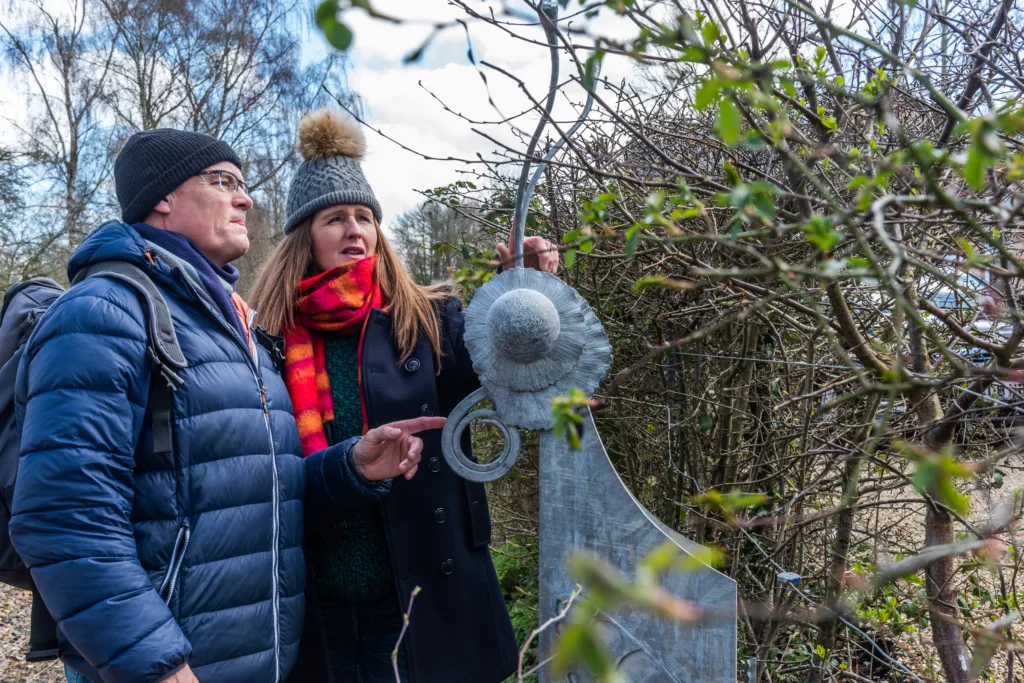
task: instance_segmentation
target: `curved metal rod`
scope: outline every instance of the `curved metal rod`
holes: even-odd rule
[[[441,439],[442,453],[449,467],[459,476],[470,481],[484,483],[496,480],[508,473],[514,466],[519,457],[520,437],[517,430],[502,423],[495,411],[487,409],[469,411],[473,406],[487,397],[486,390],[481,387],[461,401],[450,414],[442,432]],[[505,442],[503,450],[494,461],[484,464],[473,461],[464,454],[461,447],[461,438],[464,431],[475,418],[495,426],[502,432]]]
[[[523,244],[525,232],[525,220],[528,213],[528,206],[543,171],[568,139],[584,124],[594,104],[594,92],[590,90],[580,117],[573,125],[553,146],[537,166],[524,192],[523,186],[530,166],[529,157],[532,157],[537,142],[543,129],[550,118],[554,100],[558,74],[556,39],[558,35],[556,26],[558,3],[551,3],[555,6],[547,16],[551,20],[548,24],[542,16],[542,21],[552,53],[552,75],[548,101],[545,108],[546,112],[535,132],[527,151],[527,159],[524,163],[518,187],[514,216],[514,227],[515,267],[523,267]],[[601,61],[595,63],[595,82],[600,75]],[[549,10],[544,8],[545,14]]]
[[[568,138],[572,137],[575,133],[585,122],[592,108],[594,100],[594,95],[592,91],[588,91],[588,97],[580,117],[566,133],[555,144],[552,148],[545,156],[544,161],[538,164],[527,188],[525,198],[525,204],[527,207],[541,175],[548,163],[561,148]],[[597,62],[595,66],[595,80],[600,74],[601,63]],[[523,214],[525,226],[525,211]]]
[[[557,87],[559,71],[559,57],[554,26],[558,12],[558,3],[550,0],[543,0],[539,5],[537,10],[550,47],[551,67],[551,75],[545,111],[532,137],[527,149],[518,185],[514,214],[514,247],[515,267],[523,268],[523,245],[525,229],[525,219],[530,196],[526,192],[530,165],[529,159],[533,157],[539,139],[553,109]]]

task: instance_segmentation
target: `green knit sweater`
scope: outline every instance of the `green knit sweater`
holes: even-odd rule
[[[314,571],[318,594],[326,597],[351,601],[365,601],[379,599],[392,594],[395,590],[387,541],[380,509],[374,507],[334,526],[321,530],[314,554]],[[334,406],[335,421],[324,426],[328,441],[332,444],[362,433],[362,415],[358,383],[357,356],[359,335],[327,334],[325,338],[326,364]]]

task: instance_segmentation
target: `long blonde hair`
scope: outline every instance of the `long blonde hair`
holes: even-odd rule
[[[377,240],[375,274],[392,318],[393,341],[401,353],[400,362],[410,358],[421,332],[426,335],[433,349],[436,368],[440,372],[442,353],[440,339],[440,329],[435,308],[435,303],[453,294],[451,287],[446,285],[419,286],[412,280],[382,232],[378,222],[374,219]],[[258,274],[250,301],[258,314],[258,322],[272,334],[279,335],[285,329],[295,324],[295,309],[298,283],[305,277],[314,263],[312,253],[311,220],[307,219],[290,232],[273,251]]]

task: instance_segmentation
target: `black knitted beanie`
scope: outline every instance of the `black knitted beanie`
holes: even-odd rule
[[[122,213],[122,220],[130,224],[142,221],[162,199],[188,179],[215,163],[227,161],[241,167],[241,160],[227,143],[205,134],[171,129],[155,129],[132,134],[115,160],[114,173],[116,194]]]

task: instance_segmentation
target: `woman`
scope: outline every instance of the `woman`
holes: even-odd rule
[[[285,339],[285,375],[305,455],[387,423],[427,416],[445,416],[479,384],[463,341],[462,305],[445,286],[415,286],[380,230],[381,209],[359,166],[365,144],[357,125],[339,113],[325,110],[307,116],[299,125],[299,148],[305,160],[290,185],[285,236],[262,270],[252,298],[262,326]],[[422,432],[421,470],[393,480],[378,502],[333,519],[310,515],[305,528],[308,565],[306,626],[295,680],[372,683],[395,680],[391,660],[415,587],[420,587],[398,657],[401,680],[419,683],[498,683],[517,669],[517,645],[489,553],[490,521],[484,487],[458,478],[442,459],[439,430]],[[530,238],[531,266],[553,272],[558,264],[557,252],[545,240]],[[325,478],[311,477],[308,488],[329,487]],[[362,440],[379,438],[377,429]]]

